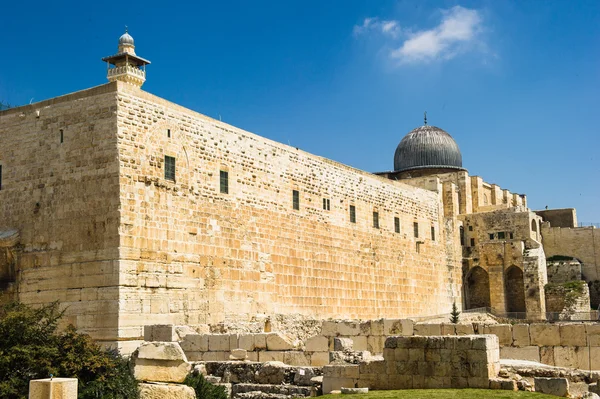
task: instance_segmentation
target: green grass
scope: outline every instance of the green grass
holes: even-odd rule
[[[487,398],[508,399],[519,398],[546,399],[557,398],[553,396],[536,393],[517,391],[492,390],[480,389],[412,389],[409,390],[370,391],[366,394],[325,395],[320,398],[327,399],[408,399],[470,399]]]

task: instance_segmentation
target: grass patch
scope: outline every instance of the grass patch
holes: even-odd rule
[[[367,394],[323,395],[322,399],[419,399],[473,399],[484,398],[511,399],[518,398],[545,399],[557,398],[553,396],[530,392],[478,389],[412,389],[408,390],[371,391]]]

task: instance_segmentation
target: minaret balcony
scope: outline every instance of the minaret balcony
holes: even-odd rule
[[[129,65],[125,65],[108,69],[107,75],[108,81],[113,81],[117,80],[122,81],[141,86],[146,79],[146,74],[145,70]]]

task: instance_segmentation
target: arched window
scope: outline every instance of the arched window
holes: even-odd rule
[[[532,231],[536,232],[538,231],[537,226],[537,224],[535,220],[532,220],[531,223],[531,227]]]
[[[483,199],[484,205],[487,205],[488,203],[488,199],[487,194],[484,193],[483,195]]]

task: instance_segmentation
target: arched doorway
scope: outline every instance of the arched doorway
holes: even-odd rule
[[[523,276],[523,271],[518,267],[513,265],[506,270],[504,280],[505,286],[506,308],[507,312],[526,312],[525,302],[525,298]]]
[[[489,277],[487,272],[483,268],[476,266],[469,271],[466,277],[466,288],[465,292],[466,304],[466,309],[470,309],[484,307],[490,307],[490,292]]]

